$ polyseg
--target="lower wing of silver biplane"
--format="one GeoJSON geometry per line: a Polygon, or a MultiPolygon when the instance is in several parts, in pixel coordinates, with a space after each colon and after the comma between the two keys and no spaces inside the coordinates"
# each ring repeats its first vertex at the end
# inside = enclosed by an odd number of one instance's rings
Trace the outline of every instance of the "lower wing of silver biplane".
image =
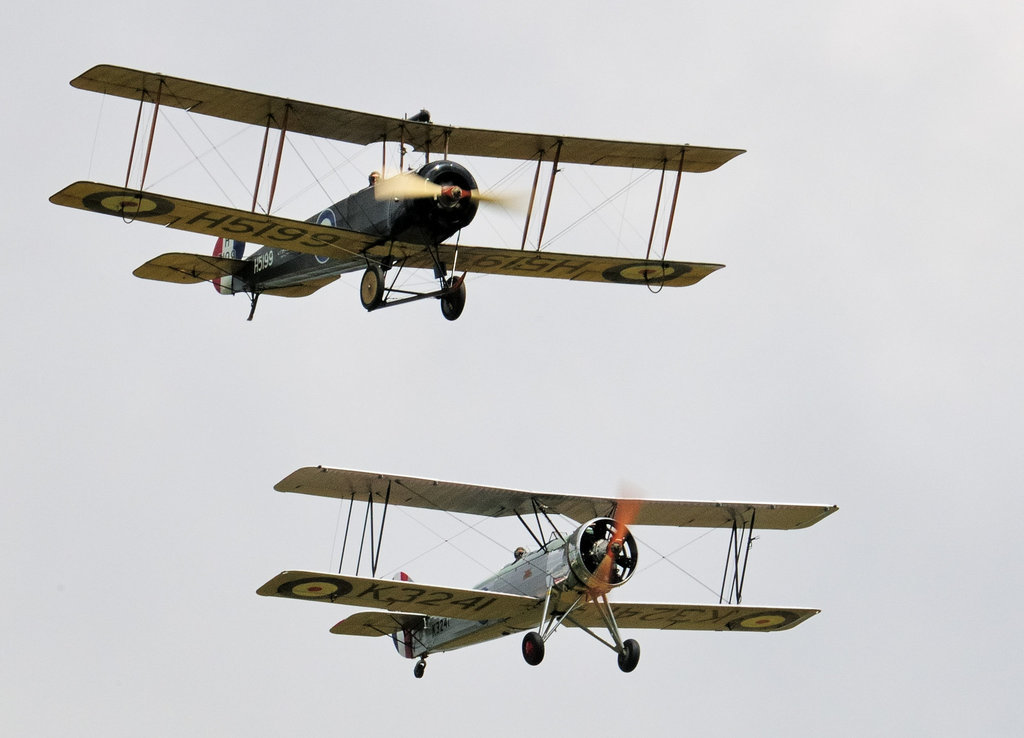
{"type": "MultiPolygon", "coordinates": [[[[403,242],[382,242],[374,236],[327,226],[146,192],[131,191],[114,185],[77,181],[49,198],[54,204],[116,216],[127,221],[140,220],[180,230],[242,241],[339,261],[339,272],[357,270],[372,263],[413,268],[435,269],[439,261],[448,271],[628,284],[690,286],[723,266],[718,264],[608,257],[446,244],[435,247],[403,242]]],[[[182,260],[182,255],[164,255],[136,270],[136,276],[178,283],[207,280],[238,272],[221,261],[196,256],[192,262],[182,260]]]]}
{"type": "MultiPolygon", "coordinates": [[[[538,598],[490,591],[456,588],[410,582],[305,571],[284,571],[256,590],[259,595],[377,608],[390,613],[359,613],[343,620],[330,630],[337,634],[372,636],[387,635],[411,626],[426,616],[482,621],[499,621],[512,630],[523,630],[536,626],[543,604],[538,598]]],[[[638,603],[616,601],[615,618],[620,627],[638,629],[765,632],[788,630],[821,611],[807,608],[745,606],[722,604],[638,603]]],[[[578,627],[599,627],[605,624],[598,608],[591,603],[581,605],[566,624],[578,627]]]]}

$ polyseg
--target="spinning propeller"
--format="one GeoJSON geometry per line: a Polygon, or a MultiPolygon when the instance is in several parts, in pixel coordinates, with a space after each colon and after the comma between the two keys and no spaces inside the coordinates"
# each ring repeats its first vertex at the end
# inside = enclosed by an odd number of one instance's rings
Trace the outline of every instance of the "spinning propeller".
{"type": "Polygon", "coordinates": [[[485,202],[510,205],[518,200],[513,196],[484,193],[479,190],[472,190],[449,184],[444,185],[433,182],[413,172],[406,172],[378,181],[374,190],[374,196],[378,201],[392,199],[437,199],[447,204],[453,205],[464,199],[479,202],[485,202]]]}
{"type": "Polygon", "coordinates": [[[613,526],[609,527],[604,555],[595,569],[590,590],[596,594],[606,594],[613,586],[629,577],[636,565],[637,554],[633,540],[629,533],[629,526],[636,517],[642,502],[635,498],[622,498],[617,502],[613,526]]]}

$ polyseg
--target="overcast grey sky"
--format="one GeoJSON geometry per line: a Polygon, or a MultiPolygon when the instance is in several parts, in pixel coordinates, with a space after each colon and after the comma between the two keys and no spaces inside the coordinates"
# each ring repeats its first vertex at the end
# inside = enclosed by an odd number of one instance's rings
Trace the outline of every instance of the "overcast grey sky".
{"type": "MultiPolygon", "coordinates": [[[[573,3],[325,5],[317,11],[248,2],[129,6],[100,2],[25,7],[2,24],[5,266],[1,552],[8,592],[0,612],[0,730],[9,735],[353,734],[516,735],[539,731],[725,735],[1019,734],[1022,641],[1010,616],[1020,605],[1022,485],[1021,192],[1024,9],[1012,2],[573,3]],[[448,324],[432,302],[367,315],[359,305],[356,275],[303,300],[265,299],[250,325],[244,298],[133,279],[133,268],[163,251],[211,251],[207,239],[52,206],[47,197],[76,179],[123,180],[135,107],[70,88],[67,81],[97,63],[111,63],[393,116],[429,107],[437,121],[455,125],[749,149],[717,172],[685,178],[669,256],[728,264],[697,286],[653,295],[640,288],[471,277],[464,317],[448,324]],[[578,632],[559,632],[538,669],[523,664],[517,637],[434,657],[422,681],[385,641],[329,635],[347,608],[257,597],[255,588],[284,568],[329,569],[336,552],[337,504],[272,491],[286,473],[312,463],[549,491],[614,495],[625,481],[656,497],[838,503],[841,511],[810,530],[763,535],[754,545],[744,604],[818,606],[823,614],[784,634],[634,632],[644,651],[636,673],[620,674],[611,653],[578,632]]],[[[524,533],[496,528],[501,546],[468,534],[420,559],[448,523],[395,516],[382,565],[428,582],[466,586],[503,564],[524,533]]],[[[647,228],[651,198],[637,194],[616,215],[559,238],[558,250],[632,254],[636,244],[616,241],[625,221],[647,228]]],[[[640,575],[618,597],[706,602],[711,595],[643,549],[640,575]]],[[[199,166],[174,171],[176,135],[159,127],[153,173],[168,194],[218,196],[199,166]]],[[[700,539],[671,559],[714,584],[721,550],[700,539]]],[[[693,541],[694,533],[639,531],[663,553],[693,541]]],[[[315,188],[281,211],[302,219],[324,204],[315,188]]],[[[559,185],[566,208],[591,175],[567,170],[559,185]]],[[[462,234],[466,243],[492,243],[485,218],[462,234]]],[[[255,172],[255,145],[233,155],[244,178],[255,172]]],[[[357,186],[378,152],[344,170],[357,186]]],[[[281,192],[303,192],[297,174],[281,192]]]]}

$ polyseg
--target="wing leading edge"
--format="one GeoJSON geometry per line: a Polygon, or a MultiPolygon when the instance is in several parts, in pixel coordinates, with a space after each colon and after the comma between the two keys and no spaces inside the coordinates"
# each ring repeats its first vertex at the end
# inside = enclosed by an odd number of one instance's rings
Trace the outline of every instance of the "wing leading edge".
{"type": "MultiPolygon", "coordinates": [[[[275,490],[343,499],[380,502],[387,498],[391,504],[495,517],[532,514],[535,502],[549,513],[561,514],[581,523],[596,517],[613,514],[617,500],[604,497],[544,493],[325,467],[305,467],[297,470],[275,485],[275,490]]],[[[713,528],[753,522],[758,529],[792,529],[809,527],[838,509],[835,505],[802,505],[742,502],[651,500],[644,499],[633,522],[637,525],[653,525],[713,528]]]]}

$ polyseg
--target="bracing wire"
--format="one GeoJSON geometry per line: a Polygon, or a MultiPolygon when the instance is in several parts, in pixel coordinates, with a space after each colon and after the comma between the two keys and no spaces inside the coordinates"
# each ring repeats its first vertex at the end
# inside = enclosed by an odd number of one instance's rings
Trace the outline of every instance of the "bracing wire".
{"type": "MultiPolygon", "coordinates": [[[[251,197],[251,191],[242,179],[222,154],[220,147],[242,134],[242,130],[235,133],[219,145],[213,142],[203,130],[198,125],[196,126],[210,146],[208,150],[202,153],[197,153],[168,116],[161,112],[161,116],[176,134],[181,142],[191,153],[195,162],[204,170],[213,183],[232,207],[236,207],[233,200],[223,187],[220,182],[203,160],[211,152],[216,153],[242,187],[246,189],[251,197]]],[[[186,162],[155,181],[154,184],[158,184],[191,165],[193,162],[186,162]]]]}
{"type": "Polygon", "coordinates": [[[545,243],[545,248],[549,246],[575,228],[596,214],[602,209],[628,191],[648,176],[652,170],[649,170],[635,179],[631,179],[627,184],[621,187],[597,205],[593,207],[586,213],[575,220],[556,234],[548,238],[545,243]]]}
{"type": "Polygon", "coordinates": [[[720,591],[714,589],[698,577],[681,566],[671,558],[684,549],[694,544],[722,528],[720,525],[719,527],[710,529],[673,550],[667,554],[663,554],[655,548],[647,541],[642,541],[637,537],[638,544],[642,542],[645,549],[649,549],[653,553],[660,557],[646,567],[649,570],[661,562],[666,562],[699,585],[717,597],[720,591]]]}

